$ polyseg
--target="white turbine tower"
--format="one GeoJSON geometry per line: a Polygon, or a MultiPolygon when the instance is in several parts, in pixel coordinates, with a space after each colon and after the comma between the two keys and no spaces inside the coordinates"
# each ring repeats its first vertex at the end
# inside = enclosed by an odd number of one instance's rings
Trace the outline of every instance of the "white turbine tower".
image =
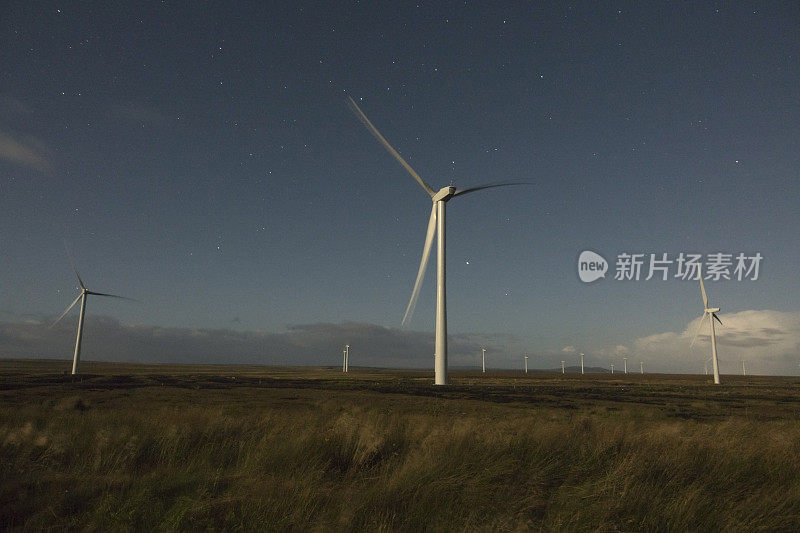
{"type": "Polygon", "coordinates": [[[584,372],[584,353],[580,353],[581,361],[581,373],[583,376],[584,372]]]}
{"type": "Polygon", "coordinates": [[[702,273],[701,269],[698,269],[698,274],[704,308],[703,314],[699,323],[697,330],[690,346],[690,348],[693,346],[701,329],[703,321],[707,317],[709,318],[712,355],[711,357],[715,384],[720,384],[719,369],[716,344],[714,320],[717,320],[721,325],[722,323],[716,313],[720,311],[720,308],[710,308],[708,305],[708,298],[704,287],[702,273]]]}
{"type": "Polygon", "coordinates": [[[643,361],[640,361],[640,372],[643,376],[644,371],[643,373],[643,361]]]}
{"type": "Polygon", "coordinates": [[[484,374],[486,370],[485,361],[485,357],[486,349],[484,348],[482,348],[482,371],[484,374]]]}
{"type": "Polygon", "coordinates": [[[349,372],[349,345],[345,345],[345,373],[349,372]]]}
{"type": "Polygon", "coordinates": [[[131,298],[110,294],[92,291],[87,289],[77,271],[73,269],[80,284],[80,293],[77,297],[56,320],[50,327],[55,326],[77,303],[80,299],[81,302],[76,341],[71,374],[77,374],[80,357],[83,330],[86,307],[86,302],[88,295],[102,296],[130,300],[131,298]]]}
{"type": "Polygon", "coordinates": [[[525,372],[527,375],[528,371],[528,356],[524,356],[524,362],[525,372]]]}
{"type": "Polygon", "coordinates": [[[627,357],[625,357],[623,358],[624,362],[624,374],[627,374],[627,357]]]}
{"type": "Polygon", "coordinates": [[[432,199],[433,205],[431,211],[419,270],[409,303],[402,321],[403,325],[412,316],[425,273],[433,242],[433,235],[437,234],[437,290],[435,332],[435,385],[446,385],[448,380],[447,371],[447,329],[445,280],[446,282],[446,226],[445,221],[446,203],[454,197],[485,189],[503,186],[527,184],[528,183],[500,183],[488,184],[462,189],[451,186],[442,187],[438,192],[425,182],[388,142],[366,116],[353,99],[349,97],[349,105],[364,125],[384,147],[406,170],[410,174],[432,199]]]}
{"type": "Polygon", "coordinates": [[[614,365],[612,362],[610,365],[610,373],[613,374],[614,372],[614,365]]]}
{"type": "Polygon", "coordinates": [[[343,353],[342,372],[345,373],[346,371],[346,358],[347,356],[346,351],[347,350],[343,349],[343,353]]]}
{"type": "Polygon", "coordinates": [[[563,359],[561,362],[562,374],[565,374],[565,362],[563,359]]]}
{"type": "Polygon", "coordinates": [[[742,375],[745,376],[746,376],[746,371],[745,362],[746,361],[742,360],[742,375]]]}

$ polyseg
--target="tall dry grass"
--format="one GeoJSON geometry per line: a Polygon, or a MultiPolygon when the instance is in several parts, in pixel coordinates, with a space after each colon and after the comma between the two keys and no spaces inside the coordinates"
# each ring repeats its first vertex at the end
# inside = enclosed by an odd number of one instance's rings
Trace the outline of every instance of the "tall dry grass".
{"type": "Polygon", "coordinates": [[[256,391],[244,397],[229,391],[166,391],[150,388],[121,393],[83,391],[78,395],[40,399],[28,405],[0,406],[0,524],[3,529],[60,528],[106,530],[198,529],[337,530],[502,530],[715,531],[749,530],[792,531],[800,530],[800,424],[797,420],[771,421],[737,418],[708,423],[669,418],[656,411],[636,408],[608,411],[596,409],[565,410],[429,398],[408,398],[376,394],[256,391]]]}

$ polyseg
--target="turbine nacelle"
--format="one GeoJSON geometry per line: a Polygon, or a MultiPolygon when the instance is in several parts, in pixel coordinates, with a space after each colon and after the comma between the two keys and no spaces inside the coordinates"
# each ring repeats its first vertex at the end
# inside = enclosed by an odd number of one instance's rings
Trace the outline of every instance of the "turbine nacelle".
{"type": "Polygon", "coordinates": [[[447,201],[454,196],[456,192],[456,188],[452,186],[446,186],[441,189],[435,194],[432,196],[432,200],[434,203],[440,201],[447,201]]]}
{"type": "Polygon", "coordinates": [[[715,313],[720,311],[720,308],[706,308],[705,311],[707,313],[715,313]]]}

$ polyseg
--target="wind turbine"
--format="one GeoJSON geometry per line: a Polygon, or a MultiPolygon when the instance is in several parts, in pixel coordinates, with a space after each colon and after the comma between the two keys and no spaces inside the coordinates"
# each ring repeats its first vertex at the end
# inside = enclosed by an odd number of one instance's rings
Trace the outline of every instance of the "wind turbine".
{"type": "Polygon", "coordinates": [[[84,321],[86,306],[86,302],[88,295],[102,296],[130,300],[131,298],[88,290],[83,282],[76,269],[73,268],[80,285],[80,293],[77,297],[56,320],[50,327],[54,327],[80,300],[81,302],[76,341],[74,354],[71,374],[77,374],[78,366],[80,359],[84,321]]]}
{"type": "Polygon", "coordinates": [[[584,372],[584,353],[580,353],[581,361],[581,373],[583,376],[584,372]]]}
{"type": "Polygon", "coordinates": [[[702,317],[690,347],[691,348],[695,342],[702,326],[703,321],[708,315],[710,324],[710,331],[712,354],[712,364],[715,384],[720,384],[717,351],[716,344],[714,320],[717,320],[721,325],[722,323],[716,313],[720,311],[720,308],[710,308],[708,305],[708,298],[704,287],[702,273],[701,269],[698,269],[698,274],[704,308],[702,317]]]}
{"type": "Polygon", "coordinates": [[[746,376],[746,371],[745,362],[746,361],[742,360],[742,375],[745,376],[746,376]]]}
{"type": "Polygon", "coordinates": [[[561,362],[562,374],[565,374],[565,362],[563,359],[561,362]]]}
{"type": "Polygon", "coordinates": [[[346,357],[347,357],[345,348],[344,350],[343,348],[343,355],[342,372],[345,373],[346,371],[346,357]]]}
{"type": "Polygon", "coordinates": [[[447,329],[445,280],[446,282],[446,226],[445,222],[446,204],[451,198],[485,189],[504,186],[525,184],[523,183],[493,183],[462,189],[451,186],[442,187],[438,192],[425,182],[388,142],[366,116],[353,99],[349,98],[349,105],[363,124],[384,147],[405,169],[430,196],[433,203],[429,220],[424,247],[416,281],[402,323],[406,323],[413,313],[425,273],[433,242],[433,235],[437,234],[437,294],[435,331],[435,385],[446,385],[448,380],[447,371],[447,329]]]}
{"type": "Polygon", "coordinates": [[[484,348],[482,348],[482,371],[484,374],[486,370],[485,365],[485,357],[486,349],[484,348]]]}
{"type": "Polygon", "coordinates": [[[349,372],[349,345],[345,345],[345,373],[349,372]]]}
{"type": "Polygon", "coordinates": [[[625,357],[623,358],[624,362],[624,374],[627,374],[627,357],[625,357]]]}
{"type": "Polygon", "coordinates": [[[612,362],[610,365],[610,373],[613,374],[614,372],[614,365],[612,362]]]}
{"type": "Polygon", "coordinates": [[[644,371],[643,373],[643,361],[640,361],[640,372],[643,376],[644,371]]]}
{"type": "Polygon", "coordinates": [[[528,371],[528,363],[527,365],[528,360],[528,356],[524,356],[524,360],[525,372],[527,375],[528,371]]]}

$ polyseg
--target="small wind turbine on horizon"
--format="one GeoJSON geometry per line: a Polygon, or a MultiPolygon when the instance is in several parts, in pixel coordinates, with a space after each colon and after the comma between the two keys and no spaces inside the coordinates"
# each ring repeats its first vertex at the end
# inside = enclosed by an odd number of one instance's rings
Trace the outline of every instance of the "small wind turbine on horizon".
{"type": "Polygon", "coordinates": [[[722,326],[722,322],[719,318],[716,313],[720,311],[720,307],[712,308],[708,307],[708,298],[703,284],[702,269],[698,269],[698,278],[699,278],[704,310],[696,332],[689,349],[692,348],[696,340],[702,326],[703,321],[708,315],[710,326],[710,333],[712,353],[711,357],[715,384],[720,384],[719,369],[716,342],[714,320],[717,320],[722,326]]]}
{"type": "Polygon", "coordinates": [[[624,374],[627,374],[627,357],[625,357],[623,358],[624,362],[624,374]]]}
{"type": "Polygon", "coordinates": [[[87,297],[90,295],[101,296],[136,301],[130,298],[111,294],[97,292],[88,290],[74,266],[73,269],[80,285],[80,293],[77,297],[53,323],[50,327],[53,327],[60,322],[65,315],[80,301],[81,302],[76,341],[71,374],[73,375],[77,374],[82,343],[82,338],[87,297]]]}
{"type": "Polygon", "coordinates": [[[445,223],[446,203],[454,197],[490,188],[525,184],[508,182],[488,184],[462,189],[458,189],[452,185],[441,188],[438,192],[423,180],[389,143],[369,120],[353,99],[349,98],[350,107],[369,131],[418,183],[431,198],[433,205],[431,211],[421,260],[415,284],[402,323],[406,323],[412,315],[418,298],[433,243],[434,234],[437,234],[437,294],[435,332],[435,385],[446,385],[448,381],[446,295],[445,285],[446,277],[446,227],[445,223]]]}
{"type": "Polygon", "coordinates": [[[527,375],[528,371],[528,356],[524,356],[524,364],[525,372],[527,375]]]}
{"type": "Polygon", "coordinates": [[[584,353],[580,353],[581,363],[581,373],[583,376],[584,372],[584,353]]]}
{"type": "Polygon", "coordinates": [[[643,376],[644,371],[643,373],[643,361],[640,361],[640,372],[643,376]]]}
{"type": "Polygon", "coordinates": [[[614,374],[614,365],[612,362],[610,365],[610,373],[613,374],[614,374]]]}
{"type": "Polygon", "coordinates": [[[482,348],[482,372],[485,373],[486,371],[485,361],[485,357],[486,349],[484,348],[482,348]]]}
{"type": "Polygon", "coordinates": [[[562,374],[565,374],[565,361],[563,360],[562,359],[561,364],[562,374]]]}

